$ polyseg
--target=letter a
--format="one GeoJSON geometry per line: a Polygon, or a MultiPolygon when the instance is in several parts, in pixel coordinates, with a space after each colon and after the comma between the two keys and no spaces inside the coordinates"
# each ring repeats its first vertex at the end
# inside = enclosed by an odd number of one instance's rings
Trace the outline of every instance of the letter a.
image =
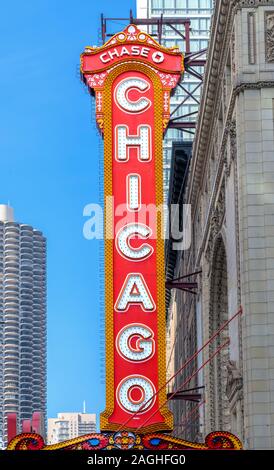
{"type": "Polygon", "coordinates": [[[127,277],[123,285],[117,300],[114,307],[116,311],[122,312],[127,311],[130,305],[140,305],[143,310],[151,312],[155,310],[155,305],[151,295],[143,277],[140,273],[130,273],[127,277]]]}

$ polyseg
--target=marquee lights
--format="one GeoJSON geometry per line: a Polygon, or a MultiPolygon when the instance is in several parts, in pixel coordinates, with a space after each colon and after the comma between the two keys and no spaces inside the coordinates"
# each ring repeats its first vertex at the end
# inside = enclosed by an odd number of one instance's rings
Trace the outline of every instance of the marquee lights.
{"type": "Polygon", "coordinates": [[[145,425],[141,432],[172,430],[172,416],[169,410],[163,405],[166,399],[164,385],[166,381],[165,346],[164,242],[161,238],[162,223],[157,214],[157,207],[163,203],[162,173],[162,139],[169,117],[169,101],[170,93],[180,79],[182,71],[182,56],[177,50],[164,48],[146,33],[139,31],[136,26],[131,25],[122,32],[117,34],[101,48],[86,48],[81,60],[81,71],[87,84],[95,91],[97,120],[100,131],[104,134],[105,196],[112,196],[114,202],[112,221],[106,220],[106,229],[111,227],[115,239],[105,240],[106,304],[106,409],[101,415],[101,431],[113,431],[122,428],[133,431],[145,421],[145,425]],[[124,218],[118,215],[122,208],[124,218]],[[149,216],[145,211],[150,206],[149,216]]]}
{"type": "Polygon", "coordinates": [[[129,92],[135,89],[144,92],[150,88],[150,84],[146,80],[137,78],[130,78],[132,79],[127,79],[119,83],[119,84],[116,88],[114,95],[117,101],[118,105],[123,110],[130,113],[138,113],[143,111],[151,106],[151,101],[146,97],[142,97],[135,101],[132,101],[129,97],[129,92]]]}
{"type": "Polygon", "coordinates": [[[129,174],[127,177],[127,203],[128,207],[127,207],[129,211],[139,211],[141,207],[141,188],[140,183],[141,177],[137,174],[129,174]]]}
{"type": "Polygon", "coordinates": [[[117,125],[116,128],[116,134],[117,136],[116,143],[118,143],[117,154],[116,159],[119,161],[129,161],[129,150],[133,147],[138,149],[138,159],[141,161],[147,161],[151,160],[151,127],[147,125],[142,125],[138,126],[137,134],[129,134],[129,130],[127,125],[117,125]]]}
{"type": "Polygon", "coordinates": [[[117,336],[116,345],[118,351],[126,360],[134,362],[136,361],[139,362],[147,360],[153,356],[155,349],[155,342],[153,338],[154,335],[152,330],[146,326],[139,324],[135,325],[129,325],[122,329],[117,336]],[[135,345],[134,347],[133,340],[135,340],[135,345]]]}
{"type": "Polygon", "coordinates": [[[127,277],[121,290],[114,308],[116,311],[121,312],[128,310],[130,305],[139,305],[143,311],[150,312],[155,311],[155,304],[152,297],[148,287],[141,273],[130,273],[127,277]]]}
{"type": "Polygon", "coordinates": [[[103,64],[106,64],[110,62],[115,58],[122,58],[126,56],[132,56],[134,57],[139,56],[145,58],[151,57],[151,59],[154,63],[158,64],[164,61],[164,55],[161,51],[153,52],[150,48],[146,47],[136,46],[127,47],[123,46],[119,48],[114,48],[113,50],[106,52],[100,55],[100,59],[103,64]]]}
{"type": "Polygon", "coordinates": [[[145,413],[152,408],[155,402],[155,388],[150,380],[145,377],[133,375],[127,378],[120,383],[117,390],[117,398],[120,405],[124,410],[128,412],[135,413],[143,406],[140,413],[145,413]],[[134,395],[134,390],[135,392],[137,396],[135,399],[134,395]],[[138,399],[138,395],[141,397],[138,399]]]}
{"type": "Polygon", "coordinates": [[[148,238],[152,234],[152,230],[148,226],[140,224],[136,224],[132,223],[127,225],[121,229],[117,236],[117,241],[116,245],[118,250],[122,256],[124,256],[129,260],[134,261],[143,260],[149,257],[153,252],[153,248],[148,244],[142,244],[139,248],[135,248],[131,247],[130,242],[130,238],[137,235],[143,238],[148,238]]]}

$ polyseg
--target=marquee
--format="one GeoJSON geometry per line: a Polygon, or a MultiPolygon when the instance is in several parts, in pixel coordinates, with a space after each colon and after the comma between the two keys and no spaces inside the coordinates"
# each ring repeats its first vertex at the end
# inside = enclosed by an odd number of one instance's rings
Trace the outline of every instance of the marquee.
{"type": "Polygon", "coordinates": [[[97,123],[104,139],[104,154],[105,198],[113,196],[112,219],[105,221],[106,351],[106,409],[101,415],[101,431],[113,431],[123,429],[145,433],[152,431],[171,431],[173,426],[172,414],[164,404],[166,400],[165,323],[164,243],[162,238],[162,223],[159,208],[163,203],[162,164],[162,145],[163,135],[169,120],[170,94],[180,80],[183,72],[183,56],[177,48],[169,49],[163,48],[151,37],[130,24],[123,32],[117,34],[101,48],[86,48],[81,58],[81,71],[85,81],[95,95],[97,123]]]}
{"type": "Polygon", "coordinates": [[[176,48],[168,49],[161,46],[150,36],[130,24],[124,31],[115,35],[101,47],[87,47],[81,57],[81,71],[83,80],[95,96],[97,124],[104,140],[104,187],[106,208],[109,197],[112,202],[111,217],[105,209],[105,293],[106,337],[106,409],[101,415],[101,433],[92,433],[52,445],[46,445],[34,422],[27,433],[23,426],[23,433],[16,436],[16,416],[9,416],[8,424],[10,440],[7,450],[107,450],[116,449],[175,450],[241,449],[242,445],[238,438],[227,432],[212,432],[205,439],[205,443],[193,443],[162,433],[173,431],[173,416],[167,407],[166,382],[166,364],[164,243],[162,231],[162,213],[158,211],[163,202],[162,165],[162,140],[170,118],[170,94],[180,80],[184,71],[183,56],[176,48]]]}

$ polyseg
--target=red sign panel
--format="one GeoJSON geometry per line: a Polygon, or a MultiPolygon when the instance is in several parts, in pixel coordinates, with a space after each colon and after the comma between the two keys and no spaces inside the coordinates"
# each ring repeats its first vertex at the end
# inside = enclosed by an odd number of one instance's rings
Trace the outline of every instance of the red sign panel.
{"type": "MultiPolygon", "coordinates": [[[[181,66],[181,55],[175,55],[176,47],[172,52],[159,50],[154,46],[147,47],[143,45],[122,45],[118,44],[118,45],[106,48],[99,54],[97,53],[83,56],[83,66],[86,71],[99,72],[107,69],[111,66],[115,65],[123,60],[132,59],[136,59],[149,65],[154,64],[160,70],[164,72],[168,72],[175,67],[180,68],[181,66]]],[[[143,32],[144,37],[146,37],[143,32]]]]}
{"type": "MultiPolygon", "coordinates": [[[[154,105],[153,84],[145,74],[131,71],[120,74],[114,81],[112,89],[113,143],[112,182],[113,180],[114,208],[120,207],[126,209],[126,220],[118,213],[114,218],[116,233],[113,255],[113,260],[115,312],[114,331],[116,346],[114,353],[115,364],[119,364],[114,373],[114,381],[116,393],[116,400],[113,414],[110,418],[110,422],[125,422],[128,418],[128,412],[135,413],[140,407],[139,403],[153,399],[142,409],[142,416],[156,410],[159,406],[155,391],[159,389],[157,365],[158,361],[157,334],[157,278],[156,249],[157,227],[155,213],[156,206],[155,155],[154,105]],[[152,208],[149,219],[146,209],[150,204],[152,208]]],[[[165,420],[158,411],[153,418],[153,423],[165,420]]],[[[142,418],[138,415],[133,417],[133,424],[139,425],[142,418]]]]}
{"type": "Polygon", "coordinates": [[[85,81],[96,93],[96,114],[99,127],[104,134],[105,197],[111,196],[113,201],[111,218],[106,213],[105,224],[106,319],[106,409],[101,415],[101,431],[130,430],[141,432],[172,430],[172,415],[166,406],[165,347],[164,244],[162,234],[161,205],[163,201],[162,184],[162,139],[169,117],[169,101],[170,91],[179,81],[181,73],[182,55],[177,51],[162,48],[148,35],[138,30],[134,25],[130,25],[125,31],[116,35],[103,48],[86,50],[82,57],[82,71],[85,81]]]}

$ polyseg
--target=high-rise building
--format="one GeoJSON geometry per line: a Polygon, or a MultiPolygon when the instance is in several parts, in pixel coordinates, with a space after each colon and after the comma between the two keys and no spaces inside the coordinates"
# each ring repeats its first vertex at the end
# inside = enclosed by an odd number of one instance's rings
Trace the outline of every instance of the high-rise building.
{"type": "Polygon", "coordinates": [[[197,283],[196,296],[177,288],[172,290],[168,317],[169,375],[173,377],[170,392],[197,387],[202,387],[193,392],[202,397],[196,403],[185,400],[173,400],[177,436],[203,441],[208,433],[217,430],[231,431],[241,439],[246,450],[274,449],[274,203],[274,0],[263,1],[219,0],[215,5],[201,107],[192,154],[192,162],[185,180],[183,155],[184,148],[174,150],[174,170],[171,177],[170,203],[191,204],[192,243],[188,250],[174,253],[169,245],[167,272],[173,280],[198,271],[198,275],[190,278],[197,283]]]}
{"type": "Polygon", "coordinates": [[[28,225],[15,222],[12,208],[5,205],[0,205],[0,438],[2,445],[7,443],[7,413],[16,413],[20,432],[20,423],[32,417],[33,412],[41,411],[45,420],[46,408],[46,240],[42,233],[28,225]]]}
{"type": "MultiPolygon", "coordinates": [[[[213,0],[136,0],[137,18],[153,18],[162,16],[172,18],[185,18],[191,20],[190,51],[195,52],[207,48],[210,31],[210,26],[213,3],[213,0]]],[[[182,115],[190,115],[183,120],[193,120],[197,119],[197,115],[191,113],[198,112],[198,105],[201,89],[199,86],[200,80],[185,72],[183,84],[185,89],[193,93],[194,99],[189,97],[179,86],[171,100],[171,113],[173,118],[182,115]],[[184,98],[185,103],[178,107],[184,98]]],[[[171,162],[172,144],[173,140],[192,140],[193,136],[189,133],[174,129],[169,129],[166,134],[163,150],[164,184],[164,196],[165,202],[167,202],[169,183],[169,178],[171,162]]],[[[182,37],[175,31],[170,26],[164,25],[162,35],[162,45],[166,47],[178,46],[182,52],[185,52],[185,43],[182,37]]],[[[157,25],[146,27],[142,27],[151,34],[156,34],[157,30],[157,25]]],[[[183,27],[179,25],[175,28],[179,30],[183,27]]],[[[203,72],[203,69],[195,68],[199,72],[203,72]]]]}
{"type": "Polygon", "coordinates": [[[96,432],[96,415],[88,413],[79,413],[76,412],[72,413],[58,413],[57,418],[48,418],[48,444],[55,444],[67,440],[80,436],[96,432]]]}
{"type": "MultiPolygon", "coordinates": [[[[173,18],[186,18],[191,20],[190,49],[191,52],[196,52],[201,50],[207,48],[210,29],[210,24],[213,4],[213,0],[136,0],[137,5],[137,18],[159,18],[162,14],[166,17],[173,18]]],[[[200,80],[185,72],[183,85],[185,89],[193,93],[194,98],[189,98],[179,86],[171,100],[170,107],[171,113],[173,118],[183,115],[188,117],[184,118],[185,121],[197,119],[197,115],[193,114],[198,111],[201,88],[199,86],[200,80]],[[178,107],[178,105],[185,99],[184,103],[178,107]]],[[[171,162],[172,142],[175,140],[181,140],[188,141],[193,139],[193,135],[176,129],[168,129],[165,137],[163,150],[164,150],[163,160],[164,174],[164,199],[167,203],[169,184],[169,179],[171,162]]],[[[182,37],[169,26],[164,25],[162,35],[162,45],[166,47],[171,47],[175,46],[179,47],[182,52],[185,52],[185,43],[182,37]]],[[[157,25],[153,25],[148,27],[143,27],[151,34],[156,34],[157,30],[157,25]]],[[[195,67],[198,72],[203,72],[204,69],[195,67]]],[[[180,30],[183,25],[178,25],[175,29],[180,30]]]]}

